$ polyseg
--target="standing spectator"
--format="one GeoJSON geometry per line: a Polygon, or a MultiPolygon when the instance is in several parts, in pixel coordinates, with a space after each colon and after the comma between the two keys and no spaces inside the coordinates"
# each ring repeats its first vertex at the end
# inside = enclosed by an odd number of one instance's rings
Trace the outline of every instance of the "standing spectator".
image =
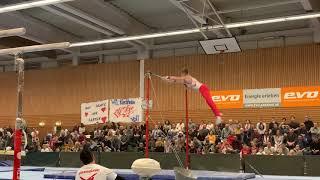
{"type": "Polygon", "coordinates": [[[269,130],[279,126],[279,124],[280,123],[276,122],[275,117],[272,117],[271,122],[269,124],[268,130],[269,128],[269,130]],[[275,125],[276,125],[276,126],[275,127],[275,125]]]}
{"type": "Polygon", "coordinates": [[[293,115],[291,115],[290,122],[288,125],[291,126],[289,127],[295,130],[297,130],[299,128],[299,124],[296,120],[295,116],[293,115]]]}
{"type": "Polygon", "coordinates": [[[308,132],[314,125],[314,124],[310,117],[309,116],[305,116],[304,123],[305,126],[308,132]]]}
{"type": "Polygon", "coordinates": [[[259,134],[262,135],[264,134],[267,128],[266,123],[265,123],[261,121],[257,123],[256,127],[258,131],[259,134]]]}

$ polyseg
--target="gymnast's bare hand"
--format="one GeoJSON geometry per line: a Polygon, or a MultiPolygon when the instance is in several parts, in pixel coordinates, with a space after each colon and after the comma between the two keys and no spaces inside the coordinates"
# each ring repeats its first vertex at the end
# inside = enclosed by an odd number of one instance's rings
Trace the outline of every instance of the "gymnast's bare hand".
{"type": "Polygon", "coordinates": [[[170,80],[170,76],[162,76],[162,78],[161,79],[168,83],[172,83],[175,81],[171,79],[170,80]]]}

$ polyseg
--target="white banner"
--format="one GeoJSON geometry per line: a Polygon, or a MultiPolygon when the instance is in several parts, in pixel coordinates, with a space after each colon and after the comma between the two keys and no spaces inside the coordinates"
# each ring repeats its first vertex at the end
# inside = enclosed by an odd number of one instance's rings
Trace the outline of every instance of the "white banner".
{"type": "Polygon", "coordinates": [[[269,88],[265,89],[248,89],[243,91],[243,97],[244,107],[247,108],[254,108],[273,107],[279,107],[281,103],[281,89],[279,88],[269,88]]]}
{"type": "Polygon", "coordinates": [[[131,98],[129,99],[114,99],[110,100],[110,121],[113,122],[123,122],[127,123],[134,122],[141,122],[142,120],[142,112],[143,114],[142,105],[142,100],[139,98],[131,98]]]}
{"type": "Polygon", "coordinates": [[[99,123],[106,123],[108,120],[108,100],[104,100],[102,101],[86,103],[82,103],[81,106],[81,123],[87,125],[99,123]]]}

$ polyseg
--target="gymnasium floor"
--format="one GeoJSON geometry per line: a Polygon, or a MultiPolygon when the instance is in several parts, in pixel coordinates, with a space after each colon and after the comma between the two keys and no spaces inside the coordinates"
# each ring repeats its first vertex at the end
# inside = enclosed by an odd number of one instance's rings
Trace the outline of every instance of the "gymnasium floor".
{"type": "MultiPolygon", "coordinates": [[[[53,174],[61,174],[59,173],[68,174],[73,174],[75,173],[77,169],[75,168],[45,168],[45,170],[43,171],[21,171],[21,179],[24,180],[45,180],[48,178],[44,178],[44,175],[53,174]]],[[[262,177],[256,175],[256,177],[250,179],[261,180],[263,179],[268,180],[320,180],[320,177],[308,177],[288,176],[275,176],[265,175],[262,177]]],[[[12,167],[0,167],[0,180],[7,180],[12,179],[12,167]]],[[[170,174],[174,174],[172,170],[165,170],[160,173],[161,175],[166,174],[166,175],[170,174]]],[[[116,172],[132,174],[131,170],[115,170],[116,172]]],[[[33,168],[27,167],[22,167],[25,168],[32,169],[36,169],[39,167],[31,167],[33,168]]],[[[195,174],[201,174],[202,172],[200,171],[195,171],[195,174]]],[[[204,174],[208,174],[208,171],[203,171],[203,175],[204,174]]],[[[217,174],[221,174],[223,173],[219,173],[217,174]]],[[[229,173],[225,173],[223,174],[227,174],[229,173]]],[[[167,178],[162,178],[165,179],[167,178]]],[[[207,178],[210,179],[212,178],[207,178]]],[[[229,178],[224,178],[227,179],[229,178]]]]}

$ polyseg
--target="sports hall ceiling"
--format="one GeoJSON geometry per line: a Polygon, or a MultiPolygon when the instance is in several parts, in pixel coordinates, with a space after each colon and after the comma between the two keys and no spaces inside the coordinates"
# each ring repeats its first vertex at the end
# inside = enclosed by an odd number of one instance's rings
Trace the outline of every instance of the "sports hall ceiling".
{"type": "MultiPolygon", "coordinates": [[[[320,0],[212,0],[208,1],[202,0],[76,0],[71,2],[0,14],[0,29],[4,29],[20,27],[26,27],[27,34],[20,37],[12,37],[0,39],[1,48],[13,47],[65,41],[74,42],[129,35],[134,35],[192,28],[206,24],[212,25],[219,23],[218,15],[224,23],[237,22],[300,14],[320,11],[320,0]],[[214,7],[217,13],[213,11],[214,7]]],[[[206,37],[210,39],[227,37],[231,35],[236,37],[242,49],[250,49],[259,48],[256,43],[263,41],[269,42],[269,47],[290,44],[302,44],[320,41],[320,19],[312,19],[253,26],[229,30],[230,34],[224,29],[209,32],[205,32],[205,36],[201,34],[196,34],[158,38],[150,40],[99,45],[74,49],[24,54],[25,58],[29,58],[31,62],[37,63],[48,60],[72,59],[71,54],[84,54],[81,59],[91,59],[100,55],[137,53],[138,49],[147,47],[148,49],[175,48],[181,48],[193,45],[198,46],[197,41],[202,40],[206,37]]],[[[23,2],[28,0],[0,0],[1,6],[23,2]]],[[[4,65],[12,58],[8,56],[0,56],[0,65],[4,65]]]]}

